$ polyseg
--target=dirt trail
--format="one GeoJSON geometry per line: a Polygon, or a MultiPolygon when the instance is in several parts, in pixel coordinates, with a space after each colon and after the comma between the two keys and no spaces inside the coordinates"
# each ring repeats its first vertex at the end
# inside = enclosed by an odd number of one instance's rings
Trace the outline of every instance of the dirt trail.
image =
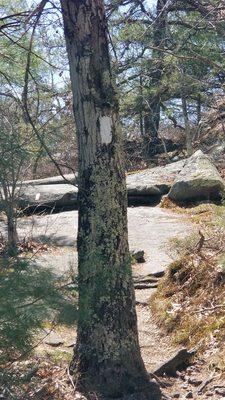
{"type": "MultiPolygon", "coordinates": [[[[170,211],[156,207],[141,206],[128,208],[128,224],[129,244],[131,250],[144,250],[146,261],[142,264],[137,264],[133,266],[133,276],[145,276],[149,274],[161,273],[171,261],[168,251],[168,245],[170,240],[174,237],[182,237],[191,231],[192,225],[180,214],[176,214],[170,211]]],[[[45,253],[38,257],[38,262],[43,265],[50,267],[57,275],[61,275],[67,272],[71,267],[76,271],[77,263],[76,239],[78,224],[78,211],[67,211],[62,213],[39,216],[35,215],[20,220],[18,225],[19,237],[31,236],[35,239],[54,244],[56,247],[53,251],[45,253]]],[[[155,289],[146,289],[142,290],[136,290],[136,301],[145,305],[137,304],[137,309],[140,343],[146,367],[149,372],[153,371],[157,366],[168,358],[176,350],[163,335],[152,319],[150,308],[146,306],[155,289]],[[159,344],[163,342],[163,347],[159,344]]]]}

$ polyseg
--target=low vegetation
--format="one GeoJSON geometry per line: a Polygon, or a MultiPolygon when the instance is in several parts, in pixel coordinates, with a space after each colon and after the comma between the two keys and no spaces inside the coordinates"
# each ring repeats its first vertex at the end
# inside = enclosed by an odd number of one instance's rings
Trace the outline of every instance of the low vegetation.
{"type": "Polygon", "coordinates": [[[4,393],[4,385],[13,392],[19,390],[20,386],[24,384],[24,380],[19,371],[14,369],[18,361],[25,359],[32,354],[33,350],[38,346],[57,324],[75,325],[76,317],[76,296],[75,283],[71,283],[71,277],[65,277],[63,280],[53,274],[51,270],[43,267],[39,268],[37,264],[30,258],[24,256],[22,257],[1,259],[0,272],[0,338],[1,342],[0,361],[0,394],[4,393]]]}
{"type": "Polygon", "coordinates": [[[180,240],[175,239],[171,245],[172,254],[178,258],[170,264],[157,292],[153,297],[151,305],[153,312],[158,323],[171,335],[173,340],[176,344],[188,346],[190,348],[194,347],[201,353],[213,344],[216,351],[220,348],[220,356],[217,355],[216,363],[218,368],[225,370],[225,366],[222,360],[221,355],[224,350],[225,326],[225,237],[225,207],[213,207],[214,213],[207,219],[207,223],[203,220],[201,230],[194,232],[187,238],[180,240]]]}

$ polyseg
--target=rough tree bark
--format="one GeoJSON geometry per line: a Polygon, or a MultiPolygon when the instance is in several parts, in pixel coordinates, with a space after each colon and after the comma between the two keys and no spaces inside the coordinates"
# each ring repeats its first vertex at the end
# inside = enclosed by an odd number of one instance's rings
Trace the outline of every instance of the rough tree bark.
{"type": "Polygon", "coordinates": [[[78,271],[79,303],[78,336],[71,368],[84,389],[100,393],[105,398],[122,396],[127,393],[140,391],[147,392],[145,399],[159,399],[160,395],[158,387],[149,381],[140,353],[138,338],[134,296],[127,233],[127,204],[124,168],[122,156],[122,141],[118,121],[118,101],[113,85],[109,59],[106,24],[103,0],[61,0],[65,36],[70,68],[78,140],[79,162],[79,218],[78,241],[78,271]]]}

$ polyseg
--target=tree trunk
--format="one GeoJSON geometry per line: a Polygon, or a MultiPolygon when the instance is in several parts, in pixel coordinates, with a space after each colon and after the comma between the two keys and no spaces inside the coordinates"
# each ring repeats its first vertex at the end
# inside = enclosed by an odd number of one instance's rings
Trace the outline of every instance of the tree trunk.
{"type": "Polygon", "coordinates": [[[190,156],[191,156],[193,152],[192,139],[191,129],[188,116],[187,104],[186,97],[184,96],[182,96],[182,103],[183,115],[185,126],[186,143],[187,155],[190,156]]]}
{"type": "Polygon", "coordinates": [[[200,93],[197,97],[197,104],[196,109],[197,119],[197,123],[199,126],[201,119],[201,96],[200,93]]]}
{"type": "Polygon", "coordinates": [[[61,0],[64,23],[64,29],[69,60],[78,140],[79,162],[79,217],[78,240],[78,276],[79,298],[78,335],[71,369],[76,375],[79,386],[107,397],[118,397],[128,393],[147,390],[149,399],[160,399],[159,390],[155,384],[149,382],[140,353],[138,340],[137,325],[127,232],[127,205],[124,166],[122,156],[122,140],[118,122],[118,106],[117,97],[113,87],[108,53],[107,28],[102,0],[61,0]]]}
{"type": "Polygon", "coordinates": [[[144,126],[145,136],[150,142],[152,138],[153,139],[158,138],[158,132],[160,120],[160,101],[159,96],[155,95],[153,99],[149,99],[148,105],[149,109],[147,113],[144,118],[144,126]]]}
{"type": "Polygon", "coordinates": [[[150,81],[149,86],[152,93],[147,100],[147,106],[148,108],[145,117],[145,143],[147,155],[151,149],[151,138],[153,141],[158,138],[158,132],[160,120],[160,105],[161,101],[159,92],[159,88],[162,77],[163,71],[163,49],[165,45],[166,35],[166,26],[168,10],[166,6],[167,0],[158,0],[156,10],[156,16],[153,28],[153,45],[152,58],[153,68],[150,75],[150,81]]]}
{"type": "Polygon", "coordinates": [[[143,116],[143,79],[142,72],[141,70],[140,79],[140,110],[139,114],[140,128],[141,137],[145,136],[144,135],[144,131],[143,116]]]}
{"type": "Polygon", "coordinates": [[[14,188],[11,189],[11,194],[9,191],[8,185],[2,179],[1,182],[2,188],[4,196],[0,195],[3,206],[3,209],[7,219],[7,249],[8,253],[13,254],[15,254],[17,251],[18,236],[17,231],[17,217],[16,212],[14,206],[15,201],[14,200],[14,188]]]}
{"type": "Polygon", "coordinates": [[[7,208],[6,214],[7,218],[7,225],[8,241],[7,245],[8,251],[8,253],[13,254],[15,254],[17,251],[18,234],[17,233],[17,223],[15,213],[12,205],[8,203],[7,208]]]}
{"type": "Polygon", "coordinates": [[[9,246],[12,247],[16,247],[18,239],[16,224],[14,219],[12,215],[7,215],[7,222],[8,238],[9,246]]]}
{"type": "Polygon", "coordinates": [[[36,179],[37,177],[37,171],[40,159],[41,159],[42,154],[43,150],[42,146],[41,146],[36,157],[35,157],[33,166],[32,171],[32,179],[36,179]]]}

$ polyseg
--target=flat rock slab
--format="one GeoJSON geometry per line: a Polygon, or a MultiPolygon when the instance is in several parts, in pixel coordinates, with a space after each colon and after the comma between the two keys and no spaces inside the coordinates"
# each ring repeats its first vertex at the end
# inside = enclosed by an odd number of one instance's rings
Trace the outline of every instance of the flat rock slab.
{"type": "MultiPolygon", "coordinates": [[[[172,261],[167,250],[167,245],[172,237],[183,237],[193,230],[193,226],[187,222],[184,221],[184,217],[180,214],[176,214],[170,211],[156,207],[145,207],[141,206],[128,208],[128,224],[129,242],[131,251],[138,249],[144,250],[146,263],[141,264],[137,264],[133,267],[134,275],[139,276],[144,276],[150,274],[159,274],[163,272],[168,264],[172,261]]],[[[76,244],[76,240],[78,224],[78,213],[75,209],[74,211],[67,211],[56,214],[43,215],[43,216],[36,215],[20,218],[18,222],[19,237],[31,237],[42,242],[55,245],[59,248],[48,254],[44,254],[40,257],[46,266],[53,266],[58,274],[63,273],[70,268],[76,258],[76,254],[73,249],[76,244]]],[[[4,229],[3,221],[0,225],[1,232],[4,229]]]]}
{"type": "Polygon", "coordinates": [[[64,174],[62,177],[61,175],[57,176],[50,177],[39,179],[32,180],[28,180],[23,182],[23,185],[46,185],[59,184],[63,184],[71,182],[71,184],[75,184],[77,180],[77,173],[73,174],[64,174]]]}
{"type": "Polygon", "coordinates": [[[78,189],[73,185],[67,184],[45,184],[35,185],[33,184],[22,186],[19,197],[19,204],[22,209],[26,209],[26,207],[31,207],[35,209],[46,208],[54,208],[54,207],[63,209],[63,207],[73,207],[77,205],[77,201],[78,189]]]}
{"type": "Polygon", "coordinates": [[[184,216],[180,214],[176,214],[170,211],[156,207],[134,207],[128,209],[128,229],[130,249],[143,249],[145,252],[145,258],[146,262],[142,264],[136,264],[134,267],[134,274],[144,276],[150,274],[160,275],[165,269],[168,264],[172,261],[168,251],[168,245],[170,240],[174,237],[182,237],[189,234],[194,227],[186,221],[184,221],[184,216]]]}

